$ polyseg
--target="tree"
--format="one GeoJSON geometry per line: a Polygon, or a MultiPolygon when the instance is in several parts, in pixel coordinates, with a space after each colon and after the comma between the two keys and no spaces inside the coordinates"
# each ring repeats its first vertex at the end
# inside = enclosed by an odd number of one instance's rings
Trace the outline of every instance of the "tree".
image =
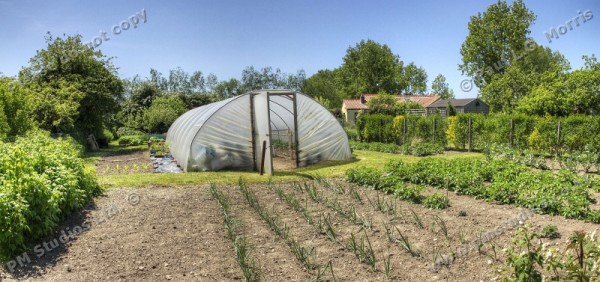
{"type": "Polygon", "coordinates": [[[502,0],[490,5],[484,13],[472,16],[468,25],[469,33],[461,47],[462,63],[458,67],[463,73],[473,77],[475,84],[481,89],[490,82],[495,74],[503,74],[508,66],[513,65],[526,50],[528,37],[531,25],[537,17],[525,5],[522,0],[515,0],[510,7],[506,1],[502,0]]]}
{"type": "Polygon", "coordinates": [[[145,129],[149,132],[156,132],[161,133],[166,132],[173,122],[180,116],[188,110],[184,102],[177,96],[169,96],[165,97],[160,97],[154,100],[149,108],[144,112],[144,121],[145,129]]]}
{"type": "Polygon", "coordinates": [[[432,88],[432,95],[439,96],[443,99],[452,99],[454,98],[454,94],[453,90],[449,88],[449,84],[446,82],[446,78],[441,74],[438,74],[435,78],[432,83],[431,90],[432,88]]]}
{"type": "Polygon", "coordinates": [[[260,71],[251,66],[245,68],[242,72],[241,88],[243,92],[261,89],[290,89],[299,91],[302,87],[306,78],[304,70],[299,70],[295,75],[293,74],[284,73],[277,67],[274,72],[272,67],[263,67],[260,71]]]}
{"type": "Polygon", "coordinates": [[[584,70],[596,70],[596,71],[600,70],[600,64],[597,59],[594,53],[591,56],[583,55],[582,58],[584,61],[584,70]]]}
{"type": "Polygon", "coordinates": [[[403,73],[403,78],[405,82],[405,86],[404,91],[408,94],[425,94],[427,91],[427,74],[425,70],[421,67],[417,67],[412,61],[404,68],[403,73]]]}
{"type": "Polygon", "coordinates": [[[362,93],[376,93],[383,90],[389,93],[399,93],[402,86],[402,81],[398,79],[401,73],[403,64],[400,60],[398,55],[394,54],[386,44],[382,45],[372,40],[363,40],[353,47],[348,48],[346,54],[343,59],[343,63],[340,68],[338,82],[340,86],[338,90],[342,96],[358,97],[362,93]]]}
{"type": "Polygon", "coordinates": [[[13,79],[0,77],[0,139],[9,136],[14,136],[21,135],[34,128],[35,125],[32,113],[33,109],[31,99],[31,93],[22,87],[13,79]]]}
{"type": "Polygon", "coordinates": [[[395,95],[389,94],[382,90],[375,96],[368,101],[367,104],[369,107],[369,112],[377,114],[377,113],[395,116],[405,114],[407,109],[423,109],[422,105],[416,102],[412,101],[398,101],[395,95]]]}
{"type": "Polygon", "coordinates": [[[329,70],[320,70],[315,74],[309,78],[305,81],[301,91],[302,92],[314,98],[321,97],[322,100],[326,100],[328,105],[333,108],[340,108],[342,105],[342,97],[338,96],[337,89],[336,81],[335,80],[336,76],[335,71],[329,70]]]}
{"type": "Polygon", "coordinates": [[[490,106],[490,111],[493,112],[512,113],[517,106],[522,98],[526,97],[539,82],[540,74],[526,72],[522,69],[516,66],[511,66],[506,69],[505,74],[494,74],[494,79],[481,90],[482,99],[490,106]]]}
{"type": "Polygon", "coordinates": [[[46,49],[38,50],[35,56],[30,59],[30,65],[22,69],[19,74],[19,81],[28,88],[32,90],[36,117],[42,126],[54,131],[74,133],[82,140],[88,134],[101,135],[107,119],[118,111],[118,103],[122,97],[124,90],[123,83],[117,76],[116,68],[100,51],[96,51],[82,44],[80,35],[55,38],[49,33],[46,38],[47,45],[46,49]]]}
{"type": "Polygon", "coordinates": [[[223,99],[231,97],[242,94],[244,90],[241,86],[241,82],[236,79],[232,78],[231,80],[225,81],[220,82],[215,88],[213,92],[214,96],[218,97],[219,99],[223,99]]]}
{"type": "Polygon", "coordinates": [[[389,94],[384,91],[380,91],[379,93],[370,99],[367,103],[370,113],[380,113],[394,115],[395,113],[395,105],[397,104],[397,100],[395,96],[389,94]]]}

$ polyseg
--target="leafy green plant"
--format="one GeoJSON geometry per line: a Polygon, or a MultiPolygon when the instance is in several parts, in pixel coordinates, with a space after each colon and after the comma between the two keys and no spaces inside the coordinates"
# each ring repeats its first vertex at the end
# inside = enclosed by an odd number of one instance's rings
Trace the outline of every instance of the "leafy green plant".
{"type": "Polygon", "coordinates": [[[558,229],[556,225],[547,225],[543,227],[540,237],[545,238],[551,239],[555,239],[560,238],[560,234],[558,233],[558,229]]]}
{"type": "Polygon", "coordinates": [[[445,209],[445,208],[449,207],[449,199],[445,196],[441,194],[437,193],[435,193],[429,196],[428,196],[423,199],[423,205],[428,208],[435,209],[445,209]]]}
{"type": "Polygon", "coordinates": [[[27,245],[54,231],[60,219],[69,214],[80,209],[93,197],[101,194],[103,190],[96,180],[94,168],[86,167],[82,158],[83,148],[75,143],[73,139],[68,138],[52,139],[47,133],[33,132],[25,136],[19,137],[12,143],[0,143],[0,214],[0,256],[11,256],[25,250],[27,245]]]}

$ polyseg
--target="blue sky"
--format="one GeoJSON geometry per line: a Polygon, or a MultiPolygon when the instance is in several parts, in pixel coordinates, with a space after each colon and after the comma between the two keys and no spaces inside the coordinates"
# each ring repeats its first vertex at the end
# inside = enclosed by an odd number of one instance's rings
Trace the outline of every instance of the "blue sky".
{"type": "MultiPolygon", "coordinates": [[[[343,1],[339,0],[273,1],[88,1],[60,0],[54,1],[0,0],[0,73],[13,77],[39,49],[45,48],[44,36],[49,30],[54,36],[81,34],[84,41],[91,41],[103,31],[107,31],[108,41],[103,41],[99,47],[105,55],[113,57],[121,77],[126,78],[138,74],[147,77],[151,67],[165,73],[179,66],[189,72],[200,70],[205,74],[214,73],[219,79],[240,78],[243,68],[253,65],[257,68],[271,66],[292,74],[303,68],[309,76],[321,69],[332,69],[340,66],[347,49],[363,39],[371,39],[387,45],[407,63],[412,61],[425,68],[429,76],[429,85],[437,74],[444,74],[457,97],[475,97],[478,91],[463,92],[459,83],[466,78],[456,67],[461,62],[460,47],[468,33],[467,25],[471,16],[483,11],[496,0],[445,1],[441,0],[401,1],[343,1]],[[146,22],[113,35],[112,28],[143,9],[146,13],[146,22]]],[[[582,66],[581,56],[595,54],[600,57],[600,1],[593,0],[524,1],[528,8],[538,16],[531,30],[531,36],[539,43],[565,54],[574,70],[582,66]],[[593,18],[549,43],[544,33],[552,27],[556,28],[586,10],[592,10],[593,18]]]]}

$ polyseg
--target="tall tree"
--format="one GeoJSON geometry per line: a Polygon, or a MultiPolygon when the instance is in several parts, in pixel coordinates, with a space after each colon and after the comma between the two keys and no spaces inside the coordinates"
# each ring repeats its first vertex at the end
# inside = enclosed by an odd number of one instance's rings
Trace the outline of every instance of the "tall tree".
{"type": "Polygon", "coordinates": [[[406,94],[426,94],[427,90],[427,74],[425,70],[421,67],[417,67],[412,61],[404,68],[403,73],[403,78],[406,84],[405,88],[403,89],[406,94]]]}
{"type": "Polygon", "coordinates": [[[530,26],[537,17],[525,5],[522,0],[516,0],[509,6],[505,0],[499,0],[497,3],[490,5],[484,13],[472,16],[468,25],[469,33],[461,47],[462,63],[458,66],[462,72],[474,78],[474,82],[480,89],[490,82],[495,74],[503,74],[508,66],[513,65],[520,55],[528,48],[526,44],[530,30],[530,26]]]}
{"type": "Polygon", "coordinates": [[[446,78],[441,74],[437,74],[439,75],[434,78],[431,88],[432,90],[432,95],[439,96],[443,99],[452,99],[454,98],[454,94],[453,90],[449,88],[449,84],[446,82],[446,78]]]}
{"type": "Polygon", "coordinates": [[[377,93],[380,89],[390,93],[400,93],[401,83],[398,78],[398,74],[402,69],[402,64],[398,55],[394,54],[386,44],[382,45],[372,40],[363,40],[353,47],[349,47],[343,59],[343,64],[340,68],[338,81],[340,84],[339,92],[346,93],[344,96],[358,97],[361,93],[377,93]]]}
{"type": "Polygon", "coordinates": [[[99,51],[91,49],[83,44],[79,35],[62,38],[55,38],[49,33],[46,38],[47,48],[37,51],[36,55],[30,60],[30,65],[22,69],[19,74],[19,80],[27,87],[33,89],[35,108],[38,120],[42,125],[46,124],[52,131],[74,130],[81,138],[91,133],[101,135],[106,120],[118,111],[118,102],[122,97],[124,90],[122,81],[117,77],[116,67],[99,51]],[[57,126],[69,119],[73,119],[73,129],[68,126],[57,126]],[[58,95],[61,99],[52,99],[58,95]]]}
{"type": "Polygon", "coordinates": [[[342,98],[337,95],[337,86],[335,80],[335,71],[329,70],[319,70],[318,72],[306,80],[301,90],[304,93],[316,99],[320,97],[320,100],[326,100],[328,105],[333,108],[337,108],[341,107],[342,103],[342,98]]]}

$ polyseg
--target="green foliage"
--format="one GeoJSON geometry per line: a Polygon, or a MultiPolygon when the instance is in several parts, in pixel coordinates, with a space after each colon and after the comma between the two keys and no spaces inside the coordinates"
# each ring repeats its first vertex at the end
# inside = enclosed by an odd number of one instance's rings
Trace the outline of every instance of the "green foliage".
{"type": "Polygon", "coordinates": [[[393,142],[394,138],[392,135],[392,128],[393,116],[382,114],[360,114],[357,121],[357,126],[359,134],[362,140],[369,142],[375,141],[380,142],[393,142]]]}
{"type": "Polygon", "coordinates": [[[100,136],[107,120],[118,111],[118,101],[121,97],[124,90],[122,81],[116,76],[116,69],[112,64],[100,51],[96,51],[84,45],[81,41],[81,36],[68,36],[64,38],[54,38],[49,33],[46,39],[48,45],[46,49],[39,50],[30,61],[30,66],[23,68],[19,74],[19,80],[26,87],[30,89],[33,97],[34,115],[42,128],[54,132],[72,133],[84,139],[89,134],[100,136]]]}
{"type": "Polygon", "coordinates": [[[544,245],[538,239],[536,234],[529,232],[527,227],[517,229],[516,237],[513,240],[513,245],[505,250],[508,256],[506,263],[503,267],[502,278],[503,281],[597,281],[600,277],[600,271],[597,266],[597,263],[600,258],[600,245],[595,231],[591,233],[587,233],[582,231],[576,231],[570,238],[570,242],[566,249],[562,250],[544,245]]]}
{"type": "Polygon", "coordinates": [[[52,232],[56,227],[60,219],[82,208],[92,196],[100,194],[102,190],[96,181],[93,169],[86,167],[81,157],[82,149],[70,139],[51,139],[47,134],[37,133],[31,133],[23,137],[19,137],[14,143],[0,143],[0,197],[0,227],[0,255],[10,256],[24,250],[28,244],[52,232]]]}
{"type": "Polygon", "coordinates": [[[560,238],[560,234],[558,233],[558,229],[556,225],[547,225],[545,226],[544,226],[541,232],[541,237],[544,238],[553,239],[560,238]]]}
{"type": "Polygon", "coordinates": [[[428,208],[435,209],[444,209],[450,206],[449,203],[449,199],[445,196],[439,193],[435,193],[429,196],[428,196],[423,199],[423,205],[428,208]]]}
{"type": "Polygon", "coordinates": [[[442,100],[443,99],[454,99],[454,94],[453,90],[449,88],[449,84],[446,82],[446,78],[441,74],[437,74],[439,75],[434,78],[431,88],[432,90],[432,95],[440,96],[442,100]]]}
{"type": "Polygon", "coordinates": [[[375,188],[379,187],[379,183],[381,176],[381,172],[374,168],[368,167],[358,167],[356,168],[352,168],[346,171],[346,180],[350,182],[360,184],[358,185],[371,186],[375,188]]]}
{"type": "Polygon", "coordinates": [[[149,139],[144,135],[124,135],[126,136],[121,136],[118,141],[118,144],[122,146],[138,146],[144,144],[149,139]]]}
{"type": "Polygon", "coordinates": [[[336,75],[336,71],[329,70],[320,70],[315,74],[309,78],[305,80],[304,84],[301,90],[304,93],[314,98],[320,97],[324,100],[329,102],[329,106],[332,108],[340,108],[342,105],[342,97],[338,96],[337,94],[336,75]]]}
{"type": "Polygon", "coordinates": [[[516,64],[520,58],[516,56],[525,50],[527,37],[530,32],[529,28],[535,19],[535,15],[526,7],[522,0],[518,0],[513,2],[511,7],[504,1],[498,1],[497,3],[490,5],[484,13],[472,16],[468,25],[469,33],[462,45],[460,52],[462,56],[462,64],[459,65],[459,69],[464,73],[475,78],[476,85],[481,88],[491,81],[494,75],[504,73],[504,67],[516,64]]]}
{"type": "Polygon", "coordinates": [[[149,132],[156,132],[161,133],[166,132],[173,122],[181,115],[187,111],[187,107],[179,97],[172,96],[170,97],[160,97],[155,99],[152,104],[144,114],[145,129],[149,132]]]}
{"type": "Polygon", "coordinates": [[[506,249],[507,256],[506,265],[503,274],[503,281],[542,281],[542,274],[537,268],[543,268],[543,263],[544,259],[542,251],[542,247],[534,242],[538,237],[533,233],[528,232],[528,228],[519,228],[517,231],[516,238],[513,239],[513,246],[506,249]]]}
{"type": "Polygon", "coordinates": [[[35,125],[32,113],[33,109],[32,107],[31,94],[28,90],[22,87],[15,81],[9,78],[4,78],[0,77],[0,139],[9,136],[15,136],[20,135],[34,128],[35,125]]]}

